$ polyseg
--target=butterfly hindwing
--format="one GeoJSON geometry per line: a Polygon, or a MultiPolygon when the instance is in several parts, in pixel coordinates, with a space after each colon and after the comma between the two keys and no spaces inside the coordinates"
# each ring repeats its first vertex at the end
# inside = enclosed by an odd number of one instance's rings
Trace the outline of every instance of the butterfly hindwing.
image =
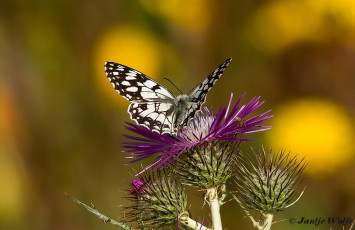
{"type": "Polygon", "coordinates": [[[134,102],[129,105],[128,111],[132,119],[136,121],[137,123],[146,127],[151,130],[158,131],[156,132],[163,133],[170,132],[172,129],[172,118],[170,114],[171,107],[171,103],[144,103],[146,104],[138,103],[134,103],[134,102]]]}
{"type": "Polygon", "coordinates": [[[226,68],[232,60],[233,59],[229,58],[217,68],[209,75],[189,94],[189,99],[194,103],[191,103],[187,109],[187,112],[186,117],[183,123],[185,125],[187,124],[188,120],[189,120],[194,117],[195,113],[201,108],[202,104],[206,101],[206,97],[208,92],[213,86],[216,82],[221,76],[226,68]]]}

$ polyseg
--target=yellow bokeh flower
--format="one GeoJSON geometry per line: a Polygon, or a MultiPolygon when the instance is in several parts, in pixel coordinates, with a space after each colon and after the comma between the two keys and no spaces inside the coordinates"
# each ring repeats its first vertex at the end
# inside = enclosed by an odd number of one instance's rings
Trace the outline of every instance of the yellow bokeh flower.
{"type": "Polygon", "coordinates": [[[290,102],[274,111],[275,118],[271,120],[273,128],[266,134],[266,140],[268,144],[274,147],[287,149],[294,153],[298,153],[306,157],[306,160],[309,164],[305,172],[313,176],[325,175],[329,173],[333,173],[341,167],[348,165],[353,161],[355,149],[352,142],[355,140],[353,121],[344,108],[340,105],[330,101],[322,99],[310,98],[290,102]]]}
{"type": "Polygon", "coordinates": [[[312,13],[312,9],[306,6],[299,1],[288,0],[284,1],[274,1],[264,7],[257,13],[253,22],[250,28],[251,38],[255,45],[264,50],[272,52],[277,52],[301,40],[318,40],[322,38],[322,30],[320,16],[312,13]]]}
{"type": "Polygon", "coordinates": [[[206,29],[210,22],[211,7],[211,3],[203,0],[192,0],[188,1],[178,0],[141,0],[142,5],[148,10],[153,13],[158,15],[163,18],[167,20],[171,23],[179,27],[187,30],[191,32],[200,32],[206,29]]]}
{"type": "Polygon", "coordinates": [[[318,14],[323,14],[321,15],[327,16],[333,20],[333,23],[337,24],[338,26],[343,27],[354,29],[355,29],[355,1],[351,0],[336,0],[338,1],[330,0],[302,0],[304,1],[318,14]]]}
{"type": "Polygon", "coordinates": [[[354,33],[355,27],[355,1],[351,0],[340,0],[336,1],[332,0],[276,0],[266,4],[258,10],[248,29],[248,33],[252,42],[259,48],[268,52],[280,52],[288,47],[303,41],[309,41],[318,42],[327,41],[334,37],[345,40],[354,33]]]}
{"type": "Polygon", "coordinates": [[[106,95],[120,101],[123,109],[128,107],[126,102],[122,103],[125,99],[117,94],[112,88],[112,86],[106,78],[104,70],[104,63],[107,61],[117,62],[128,66],[138,70],[152,78],[155,78],[158,74],[160,67],[160,62],[162,58],[161,52],[162,47],[157,38],[145,31],[144,29],[125,26],[117,26],[119,27],[112,28],[102,35],[98,40],[93,53],[93,59],[96,76],[99,89],[106,95]]]}

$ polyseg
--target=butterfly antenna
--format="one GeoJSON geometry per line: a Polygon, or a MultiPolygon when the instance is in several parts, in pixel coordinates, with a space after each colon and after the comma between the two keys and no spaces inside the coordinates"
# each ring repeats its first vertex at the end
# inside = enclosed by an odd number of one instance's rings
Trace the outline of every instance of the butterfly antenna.
{"type": "Polygon", "coordinates": [[[190,90],[188,94],[190,94],[194,89],[198,87],[201,83],[196,84],[191,90],[190,90]]]}
{"type": "Polygon", "coordinates": [[[169,81],[182,95],[183,93],[171,80],[167,78],[163,78],[163,79],[169,81]]]}

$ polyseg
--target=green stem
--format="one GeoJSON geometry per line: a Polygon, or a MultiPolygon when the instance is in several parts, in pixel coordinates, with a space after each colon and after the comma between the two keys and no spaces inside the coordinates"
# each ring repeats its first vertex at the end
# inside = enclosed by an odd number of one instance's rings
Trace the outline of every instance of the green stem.
{"type": "Polygon", "coordinates": [[[125,230],[135,230],[135,229],[122,222],[118,222],[110,218],[105,215],[104,215],[98,211],[96,209],[89,206],[76,199],[68,194],[65,193],[66,196],[75,202],[83,207],[87,210],[92,213],[98,217],[105,223],[109,223],[113,225],[121,228],[125,230]]]}
{"type": "Polygon", "coordinates": [[[260,230],[270,230],[271,228],[272,223],[273,219],[273,214],[269,213],[270,214],[263,214],[264,219],[263,224],[260,224],[260,222],[256,221],[255,220],[248,210],[249,209],[245,208],[241,201],[233,194],[232,195],[237,202],[246,214],[250,219],[252,222],[254,227],[260,230]]]}
{"type": "Polygon", "coordinates": [[[232,195],[233,197],[243,210],[250,219],[252,222],[254,227],[259,228],[260,226],[259,222],[255,221],[255,220],[248,210],[246,209],[248,208],[245,208],[241,201],[233,194],[232,195]]]}

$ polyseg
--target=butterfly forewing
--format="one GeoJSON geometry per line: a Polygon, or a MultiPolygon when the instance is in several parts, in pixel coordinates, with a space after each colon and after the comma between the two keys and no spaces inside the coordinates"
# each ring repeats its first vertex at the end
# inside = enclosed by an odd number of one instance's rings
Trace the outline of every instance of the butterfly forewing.
{"type": "Polygon", "coordinates": [[[106,74],[115,89],[124,97],[130,101],[135,101],[140,103],[145,102],[158,102],[163,99],[174,99],[175,95],[163,86],[155,81],[144,74],[138,71],[126,66],[112,62],[105,62],[105,68],[106,74]]]}
{"type": "Polygon", "coordinates": [[[221,76],[226,68],[229,64],[232,59],[230,58],[223,63],[213,72],[204,79],[190,94],[191,100],[201,105],[205,102],[208,91],[212,88],[215,83],[221,76]]]}
{"type": "Polygon", "coordinates": [[[175,95],[163,86],[142,73],[129,67],[112,62],[105,62],[105,68],[106,74],[116,91],[131,102],[131,104],[128,109],[131,119],[144,126],[152,130],[158,131],[159,133],[170,132],[172,125],[172,116],[167,115],[171,108],[175,95]]]}
{"type": "Polygon", "coordinates": [[[189,104],[191,105],[187,108],[187,112],[186,117],[183,123],[185,125],[187,124],[188,120],[189,120],[194,117],[194,114],[201,108],[202,104],[206,101],[206,97],[208,92],[213,86],[218,79],[220,78],[227,66],[228,66],[232,59],[230,58],[223,63],[213,72],[204,79],[189,95],[189,100],[194,103],[189,104]]]}

